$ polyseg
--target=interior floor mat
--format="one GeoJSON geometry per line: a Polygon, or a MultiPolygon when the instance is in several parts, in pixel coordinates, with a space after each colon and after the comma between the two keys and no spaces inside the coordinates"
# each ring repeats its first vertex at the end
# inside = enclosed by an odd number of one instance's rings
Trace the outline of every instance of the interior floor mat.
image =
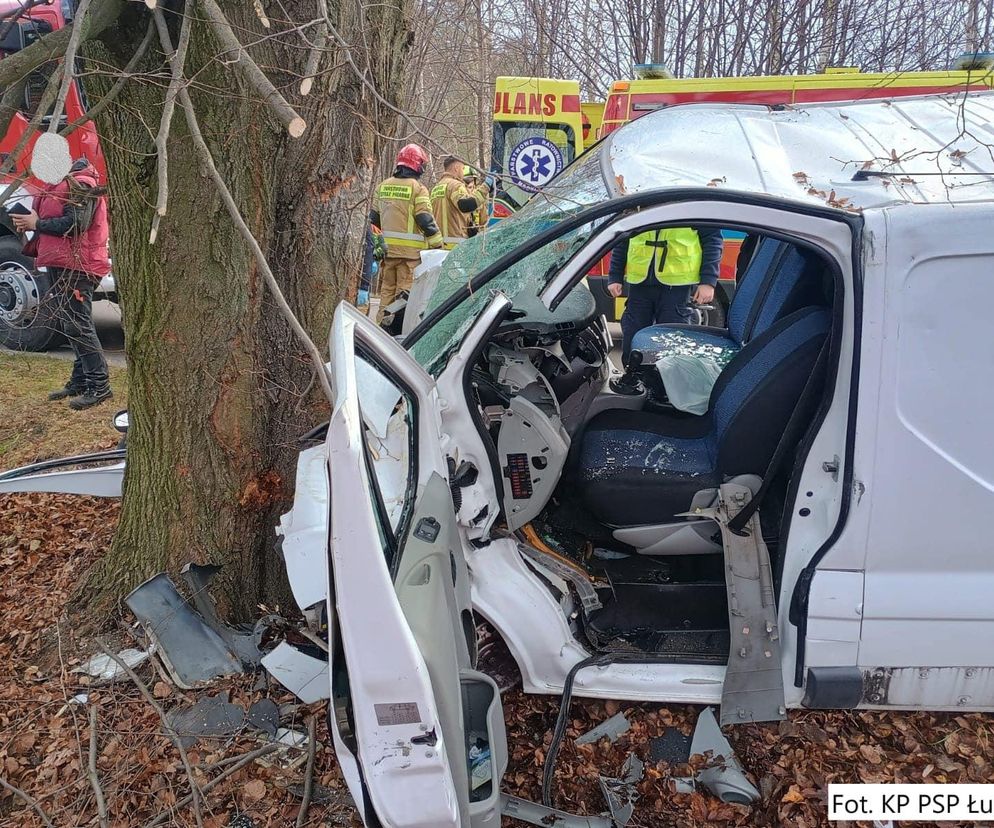
{"type": "Polygon", "coordinates": [[[631,646],[648,653],[678,655],[683,659],[701,658],[709,662],[727,658],[729,640],[725,586],[722,582],[670,583],[635,582],[614,582],[611,590],[602,590],[603,609],[590,614],[584,629],[592,643],[603,651],[625,651],[631,646]]]}
{"type": "Polygon", "coordinates": [[[699,630],[662,632],[648,629],[637,630],[633,629],[618,632],[599,630],[595,625],[587,624],[584,629],[589,643],[598,653],[641,653],[658,657],[667,656],[677,663],[702,664],[726,664],[728,655],[729,635],[727,630],[709,631],[699,630]]]}

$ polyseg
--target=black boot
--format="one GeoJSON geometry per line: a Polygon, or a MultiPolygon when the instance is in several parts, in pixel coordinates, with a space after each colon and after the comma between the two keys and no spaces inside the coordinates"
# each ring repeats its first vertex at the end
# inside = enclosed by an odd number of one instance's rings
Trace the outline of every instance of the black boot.
{"type": "Polygon", "coordinates": [[[70,408],[74,410],[82,410],[97,405],[106,400],[111,399],[113,395],[109,383],[97,387],[91,386],[87,388],[84,392],[72,398],[69,403],[70,408]]]}
{"type": "Polygon", "coordinates": [[[51,401],[55,401],[78,396],[85,393],[85,387],[70,381],[62,388],[49,393],[48,398],[51,401]]]}

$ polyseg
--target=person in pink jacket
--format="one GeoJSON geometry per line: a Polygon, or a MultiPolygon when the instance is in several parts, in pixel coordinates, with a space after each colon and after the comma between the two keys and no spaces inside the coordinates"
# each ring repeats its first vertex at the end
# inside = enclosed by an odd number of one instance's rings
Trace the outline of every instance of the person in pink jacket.
{"type": "Polygon", "coordinates": [[[92,311],[93,292],[102,277],[110,273],[110,262],[108,250],[109,232],[106,191],[100,184],[96,170],[87,160],[81,159],[73,164],[72,170],[66,178],[35,196],[32,212],[10,215],[19,231],[34,231],[34,236],[25,246],[25,253],[34,256],[37,267],[45,267],[52,277],[57,322],[72,347],[75,357],[71,376],[65,386],[49,395],[50,400],[70,399],[69,405],[76,410],[87,408],[112,397],[107,364],[93,324],[92,311]]]}

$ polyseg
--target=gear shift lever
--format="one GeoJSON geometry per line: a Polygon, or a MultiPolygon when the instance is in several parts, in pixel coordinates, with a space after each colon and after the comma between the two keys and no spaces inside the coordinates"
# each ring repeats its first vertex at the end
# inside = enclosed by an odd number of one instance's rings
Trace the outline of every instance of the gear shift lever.
{"type": "Polygon", "coordinates": [[[634,395],[642,394],[644,390],[642,383],[638,376],[638,372],[644,360],[644,354],[638,350],[634,350],[630,353],[625,372],[621,377],[611,380],[610,386],[612,391],[619,394],[634,395]]]}

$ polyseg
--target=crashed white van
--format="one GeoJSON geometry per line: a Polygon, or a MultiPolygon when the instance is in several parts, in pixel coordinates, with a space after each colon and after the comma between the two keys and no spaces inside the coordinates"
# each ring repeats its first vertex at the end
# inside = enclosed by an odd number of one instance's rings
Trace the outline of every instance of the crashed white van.
{"type": "Polygon", "coordinates": [[[528,692],[721,705],[722,722],[776,719],[792,706],[994,709],[994,546],[982,520],[994,507],[994,446],[986,424],[994,378],[994,159],[994,96],[978,94],[790,109],[693,105],[654,113],[625,127],[581,158],[517,216],[454,249],[438,271],[419,325],[399,344],[346,304],[339,308],[330,338],[336,402],[325,442],[301,453],[295,508],[283,519],[284,549],[297,600],[329,623],[333,732],[342,766],[366,824],[434,826],[498,825],[496,798],[507,754],[499,694],[490,678],[474,670],[475,612],[498,630],[516,660],[528,692]],[[659,326],[639,334],[643,378],[611,376],[609,339],[582,277],[618,240],[655,228],[690,225],[738,230],[749,237],[727,330],[659,326]],[[703,416],[673,409],[645,372],[659,353],[707,353],[722,366],[703,416]],[[478,787],[472,755],[485,743],[493,762],[478,787]]]}

